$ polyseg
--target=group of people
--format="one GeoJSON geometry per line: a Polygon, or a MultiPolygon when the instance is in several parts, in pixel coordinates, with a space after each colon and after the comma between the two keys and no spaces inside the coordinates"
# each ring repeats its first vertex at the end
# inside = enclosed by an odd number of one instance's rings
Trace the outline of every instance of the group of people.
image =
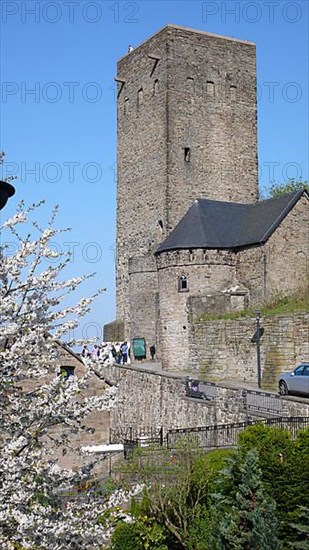
{"type": "MultiPolygon", "coordinates": [[[[131,350],[130,344],[126,340],[122,343],[110,343],[112,342],[106,343],[103,342],[100,346],[95,344],[90,352],[87,345],[84,345],[81,354],[82,357],[86,358],[86,357],[90,358],[94,361],[101,359],[103,361],[108,358],[113,358],[118,365],[123,364],[123,365],[131,363],[131,350]]],[[[156,351],[154,344],[149,348],[151,359],[154,360],[156,351]]]]}
{"type": "Polygon", "coordinates": [[[115,359],[117,364],[126,364],[131,362],[131,353],[130,346],[127,341],[122,342],[124,343],[115,343],[114,348],[116,353],[114,356],[115,359]]]}
{"type": "Polygon", "coordinates": [[[93,359],[91,360],[96,361],[101,358],[103,361],[108,358],[114,358],[117,364],[125,364],[130,363],[130,345],[126,340],[122,343],[102,343],[100,346],[96,344],[93,346],[92,350],[89,350],[88,346],[84,345],[83,350],[82,348],[81,356],[85,358],[87,357],[93,359]]]}

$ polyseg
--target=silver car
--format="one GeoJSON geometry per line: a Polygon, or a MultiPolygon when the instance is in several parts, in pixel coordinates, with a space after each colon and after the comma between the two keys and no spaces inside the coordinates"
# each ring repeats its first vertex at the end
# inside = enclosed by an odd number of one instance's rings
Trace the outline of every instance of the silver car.
{"type": "Polygon", "coordinates": [[[309,363],[303,363],[298,366],[291,372],[287,373],[281,373],[279,380],[279,391],[280,395],[287,395],[290,393],[304,394],[309,396],[309,363]]]}

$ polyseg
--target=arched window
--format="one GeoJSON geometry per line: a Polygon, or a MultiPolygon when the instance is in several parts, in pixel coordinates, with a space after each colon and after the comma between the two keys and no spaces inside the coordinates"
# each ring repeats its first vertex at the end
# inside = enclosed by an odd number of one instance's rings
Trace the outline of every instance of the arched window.
{"type": "Polygon", "coordinates": [[[184,158],[185,162],[190,162],[191,158],[191,151],[190,147],[185,147],[184,150],[184,158]]]}
{"type": "Polygon", "coordinates": [[[186,292],[189,290],[188,285],[188,278],[184,275],[183,275],[179,277],[178,282],[178,291],[181,292],[186,292]]]}
{"type": "Polygon", "coordinates": [[[230,87],[230,98],[233,102],[234,101],[237,99],[237,87],[233,85],[231,86],[230,87]]]}

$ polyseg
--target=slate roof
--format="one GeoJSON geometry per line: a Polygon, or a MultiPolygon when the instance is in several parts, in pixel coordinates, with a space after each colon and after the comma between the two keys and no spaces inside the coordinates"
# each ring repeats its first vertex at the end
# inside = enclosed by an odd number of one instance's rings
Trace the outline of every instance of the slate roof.
{"type": "Polygon", "coordinates": [[[170,250],[203,248],[222,249],[236,249],[265,243],[298,201],[303,194],[308,194],[304,189],[284,195],[252,204],[233,203],[204,199],[196,199],[187,212],[175,228],[158,248],[156,254],[170,250]]]}

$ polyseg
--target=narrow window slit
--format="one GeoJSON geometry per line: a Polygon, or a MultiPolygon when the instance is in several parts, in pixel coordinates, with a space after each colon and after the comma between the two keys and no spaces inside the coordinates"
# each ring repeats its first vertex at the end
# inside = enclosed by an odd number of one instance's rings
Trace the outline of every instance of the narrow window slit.
{"type": "Polygon", "coordinates": [[[184,158],[185,162],[190,162],[191,153],[191,149],[189,147],[185,147],[184,150],[184,158]]]}

